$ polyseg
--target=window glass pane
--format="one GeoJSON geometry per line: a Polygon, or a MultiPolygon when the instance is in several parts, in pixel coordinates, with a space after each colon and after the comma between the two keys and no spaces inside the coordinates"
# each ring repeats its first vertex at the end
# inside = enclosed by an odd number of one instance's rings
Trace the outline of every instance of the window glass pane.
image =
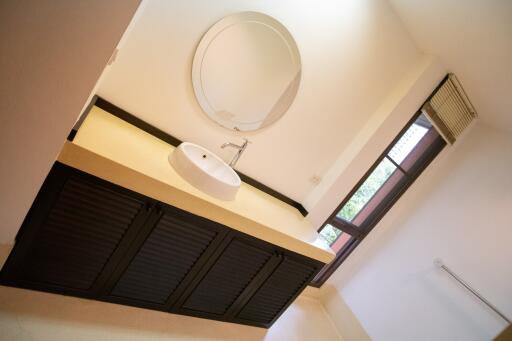
{"type": "Polygon", "coordinates": [[[389,200],[389,196],[393,195],[405,185],[405,179],[404,174],[401,170],[397,169],[387,180],[376,193],[352,220],[352,224],[357,226],[361,226],[366,220],[366,219],[371,218],[373,214],[379,211],[379,206],[389,200]]]}
{"type": "Polygon", "coordinates": [[[319,233],[328,241],[331,248],[337,253],[336,260],[325,266],[312,282],[317,285],[322,285],[326,280],[366,235],[360,233],[363,226],[366,232],[370,232],[398,199],[400,194],[410,185],[427,166],[432,159],[439,153],[446,144],[442,138],[425,116],[420,115],[403,133],[397,136],[397,142],[388,146],[389,153],[383,153],[377,166],[370,175],[364,178],[362,185],[356,187],[354,194],[347,200],[339,212],[336,212],[336,217],[329,221],[336,225],[325,225],[319,233]],[[356,237],[344,231],[353,232],[356,237]]]}
{"type": "Polygon", "coordinates": [[[340,251],[353,237],[349,234],[344,232],[333,226],[328,224],[320,231],[320,235],[327,241],[329,245],[336,253],[340,251]]]}
{"type": "Polygon", "coordinates": [[[329,224],[327,224],[320,232],[319,234],[327,241],[329,245],[332,245],[336,240],[343,232],[335,227],[329,224]]]}
{"type": "Polygon", "coordinates": [[[351,222],[361,210],[397,168],[385,157],[380,163],[349,200],[337,214],[337,217],[344,219],[347,221],[351,222]]]}
{"type": "Polygon", "coordinates": [[[430,129],[431,125],[427,119],[421,114],[418,118],[409,128],[396,143],[388,154],[397,164],[401,164],[414,148],[430,129]]]}

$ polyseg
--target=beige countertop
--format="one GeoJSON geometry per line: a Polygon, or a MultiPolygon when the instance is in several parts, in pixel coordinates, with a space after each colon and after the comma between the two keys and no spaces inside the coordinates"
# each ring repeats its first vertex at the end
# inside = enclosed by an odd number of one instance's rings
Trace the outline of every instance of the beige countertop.
{"type": "Polygon", "coordinates": [[[77,133],[73,142],[67,142],[58,157],[58,161],[139,193],[225,225],[242,232],[306,256],[328,263],[334,258],[334,254],[325,241],[319,238],[309,221],[303,217],[297,209],[243,182],[234,201],[223,201],[212,197],[195,188],[178,175],[168,162],[168,155],[175,149],[171,145],[112,115],[97,107],[93,107],[77,133]]]}

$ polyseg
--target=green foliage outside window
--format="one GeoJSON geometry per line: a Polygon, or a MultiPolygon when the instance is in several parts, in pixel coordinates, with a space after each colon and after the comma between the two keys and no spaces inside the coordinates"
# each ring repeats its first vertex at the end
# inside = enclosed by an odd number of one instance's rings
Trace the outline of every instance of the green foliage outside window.
{"type": "Polygon", "coordinates": [[[345,205],[343,207],[337,215],[337,217],[341,218],[347,221],[352,221],[354,218],[385,182],[389,178],[396,168],[388,159],[384,158],[371,174],[345,205]]]}
{"type": "Polygon", "coordinates": [[[321,230],[320,235],[324,237],[327,242],[331,245],[335,242],[338,237],[342,234],[342,231],[329,224],[328,224],[321,230]]]}

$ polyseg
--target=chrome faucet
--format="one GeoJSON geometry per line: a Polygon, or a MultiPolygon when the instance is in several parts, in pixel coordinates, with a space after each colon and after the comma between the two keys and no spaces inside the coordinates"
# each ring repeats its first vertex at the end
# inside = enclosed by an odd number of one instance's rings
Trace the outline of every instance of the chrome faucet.
{"type": "Polygon", "coordinates": [[[229,164],[230,167],[234,168],[241,155],[245,150],[247,147],[248,143],[251,143],[245,137],[242,145],[239,145],[229,142],[222,144],[221,147],[223,149],[227,147],[232,147],[237,149],[236,153],[233,157],[229,164]]]}

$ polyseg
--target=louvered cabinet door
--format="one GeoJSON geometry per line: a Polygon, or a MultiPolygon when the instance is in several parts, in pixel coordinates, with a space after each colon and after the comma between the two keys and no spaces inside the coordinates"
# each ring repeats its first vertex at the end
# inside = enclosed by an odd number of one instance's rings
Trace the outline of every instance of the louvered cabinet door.
{"type": "Polygon", "coordinates": [[[233,321],[246,324],[252,324],[265,327],[270,327],[275,321],[302,291],[321,268],[322,264],[302,256],[293,256],[284,254],[280,263],[254,294],[236,314],[233,321]]]}
{"type": "Polygon", "coordinates": [[[111,280],[111,286],[107,291],[106,300],[121,303],[162,310],[168,310],[170,305],[187,286],[196,273],[218,246],[227,232],[225,227],[187,212],[160,203],[147,224],[150,228],[142,234],[131,248],[135,252],[131,255],[127,255],[124,264],[119,265],[117,272],[111,280]]]}
{"type": "Polygon", "coordinates": [[[141,196],[69,167],[56,162],[47,178],[22,226],[14,248],[2,271],[2,281],[7,284],[60,293],[70,294],[87,297],[94,297],[102,283],[102,275],[115,261],[116,251],[128,235],[134,235],[138,227],[143,224],[148,215],[145,199],[141,196]]]}
{"type": "Polygon", "coordinates": [[[231,314],[247,297],[253,290],[253,286],[264,279],[270,269],[274,267],[277,261],[272,245],[231,230],[230,235],[224,242],[217,255],[214,255],[205,269],[207,270],[197,276],[195,281],[182,296],[173,311],[180,313],[229,321],[231,320],[231,314]]]}

